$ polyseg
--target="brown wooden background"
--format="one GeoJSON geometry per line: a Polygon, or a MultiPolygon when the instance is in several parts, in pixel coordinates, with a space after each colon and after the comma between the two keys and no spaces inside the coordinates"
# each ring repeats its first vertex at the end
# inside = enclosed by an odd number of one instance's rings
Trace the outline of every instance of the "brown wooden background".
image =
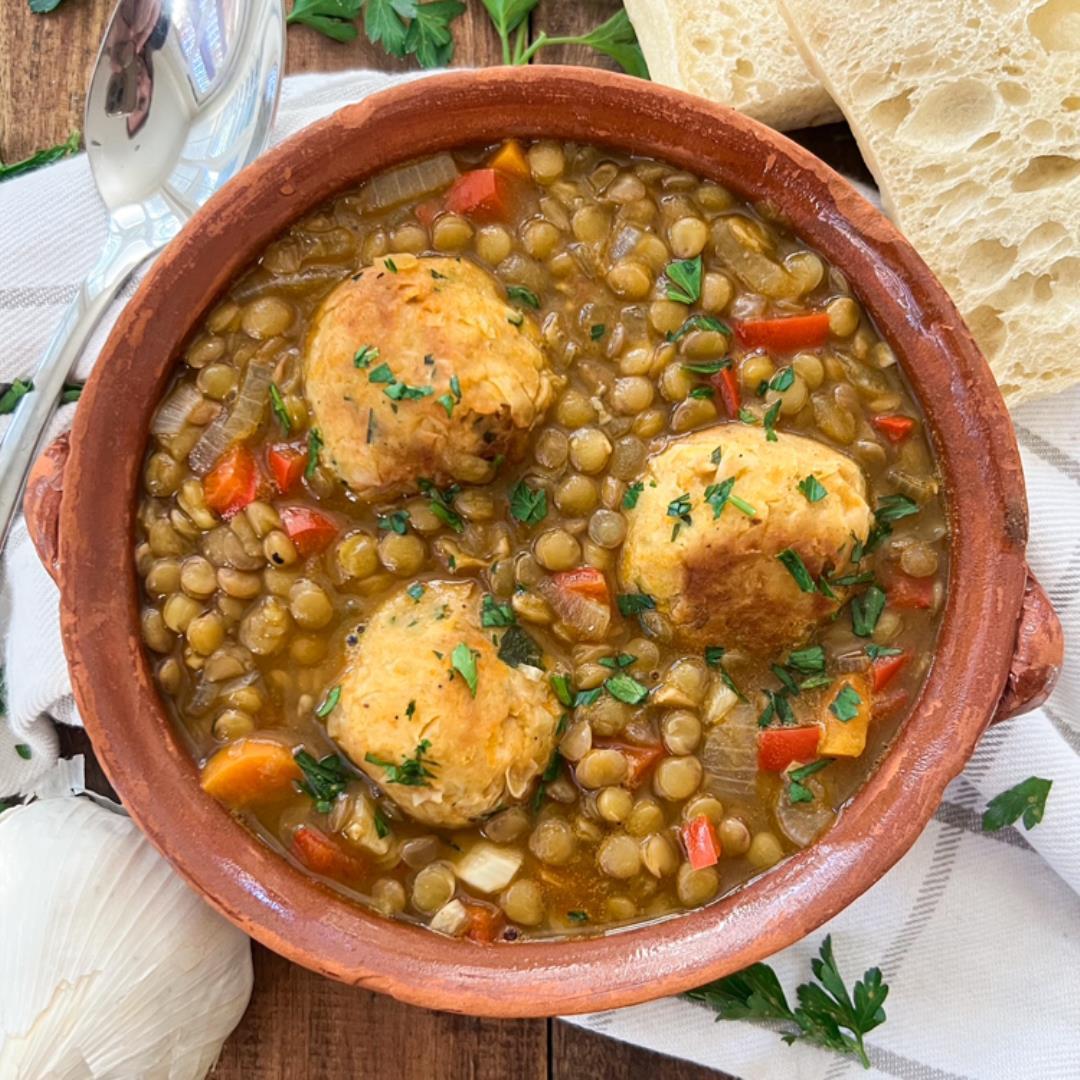
{"type": "MultiPolygon", "coordinates": [[[[213,1080],[339,1080],[362,1077],[392,1077],[396,1080],[619,1080],[624,1077],[654,1080],[704,1080],[722,1075],[589,1034],[561,1022],[483,1020],[414,1009],[382,996],[324,980],[255,945],[256,986],[248,1012],[226,1046],[213,1080]]],[[[84,89],[114,0],[66,0],[52,16],[32,16],[25,0],[0,0],[0,158],[9,163],[67,138],[73,130],[81,130],[84,89]]],[[[288,33],[288,72],[330,71],[365,67],[404,71],[412,64],[392,59],[360,38],[352,44],[338,44],[298,25],[288,33]]],[[[533,16],[534,33],[580,34],[593,27],[621,6],[611,0],[542,0],[533,16]]],[[[501,63],[500,44],[478,0],[469,0],[469,11],[457,21],[455,65],[480,66],[501,63]]],[[[597,64],[597,56],[580,49],[549,49],[542,56],[548,62],[597,64]]],[[[92,753],[80,732],[67,735],[68,751],[92,753]]],[[[98,772],[96,786],[108,787],[98,772]]]]}

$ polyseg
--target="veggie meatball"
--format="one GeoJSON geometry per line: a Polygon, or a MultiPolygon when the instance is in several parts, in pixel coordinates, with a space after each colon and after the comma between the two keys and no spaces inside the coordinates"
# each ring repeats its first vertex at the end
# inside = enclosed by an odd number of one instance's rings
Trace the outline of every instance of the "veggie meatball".
{"type": "Polygon", "coordinates": [[[329,736],[410,816],[431,826],[461,828],[505,804],[524,797],[553,754],[556,726],[562,710],[539,668],[512,666],[500,658],[490,630],[481,628],[481,590],[476,584],[436,582],[395,592],[377,609],[363,633],[342,684],[339,702],[328,722],[329,736]]]}
{"type": "Polygon", "coordinates": [[[509,305],[494,277],[466,260],[397,254],[379,260],[333,289],[315,315],[304,358],[306,394],[324,445],[324,456],[345,483],[362,498],[390,497],[415,491],[420,476],[442,484],[454,481],[481,483],[492,480],[499,460],[521,455],[531,429],[542,417],[554,394],[555,382],[539,344],[539,333],[532,317],[509,305]]]}
{"type": "Polygon", "coordinates": [[[871,523],[864,476],[852,460],[819,442],[780,432],[772,442],[760,427],[734,423],[701,430],[670,443],[647,462],[637,506],[628,511],[629,525],[619,569],[623,592],[649,594],[681,642],[700,648],[713,644],[766,655],[802,642],[817,623],[837,611],[845,590],[831,585],[835,599],[817,585],[823,575],[847,569],[855,540],[866,540],[871,523]]]}

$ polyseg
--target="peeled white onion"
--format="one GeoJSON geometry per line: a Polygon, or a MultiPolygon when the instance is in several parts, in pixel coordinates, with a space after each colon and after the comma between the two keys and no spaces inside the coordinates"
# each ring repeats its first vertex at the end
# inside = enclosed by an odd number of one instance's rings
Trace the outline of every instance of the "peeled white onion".
{"type": "Polygon", "coordinates": [[[253,982],[249,939],[205,904],[173,871],[127,817],[78,796],[41,800],[0,814],[0,1072],[4,1080],[121,1080],[198,1080],[206,1075],[246,1008],[253,982]]]}

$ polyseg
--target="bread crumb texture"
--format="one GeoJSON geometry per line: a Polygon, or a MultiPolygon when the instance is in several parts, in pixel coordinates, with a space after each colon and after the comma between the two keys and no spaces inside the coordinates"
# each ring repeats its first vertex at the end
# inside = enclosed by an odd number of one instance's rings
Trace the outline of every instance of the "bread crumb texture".
{"type": "Polygon", "coordinates": [[[816,77],[811,75],[794,44],[774,0],[635,0],[625,0],[625,7],[634,26],[654,81],[699,95],[734,108],[777,129],[786,130],[840,120],[840,113],[816,77]]]}
{"type": "Polygon", "coordinates": [[[1054,392],[1080,380],[1080,357],[1075,326],[1080,304],[1080,0],[911,0],[901,6],[881,0],[856,0],[841,6],[811,0],[779,0],[794,37],[804,55],[843,110],[878,181],[887,210],[947,288],[986,355],[1008,403],[1054,392]]]}

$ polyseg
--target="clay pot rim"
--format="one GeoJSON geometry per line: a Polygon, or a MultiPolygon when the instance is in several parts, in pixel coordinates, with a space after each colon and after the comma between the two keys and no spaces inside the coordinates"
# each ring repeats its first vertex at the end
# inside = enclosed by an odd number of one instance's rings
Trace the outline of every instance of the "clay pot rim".
{"type": "Polygon", "coordinates": [[[308,128],[259,159],[207,205],[158,260],[124,311],[84,392],[72,435],[71,475],[85,478],[63,494],[60,531],[63,633],[77,701],[101,762],[135,820],[188,882],[222,913],[268,947],[316,971],[427,1007],[492,1016],[550,1015],[623,1006],[678,992],[758,961],[820,926],[874,883],[913,844],[991,719],[1007,678],[1025,580],[1026,503],[1019,457],[1007,413],[991,374],[943,288],[892,226],[822,162],[783,137],[729,110],[653,84],[591,69],[535,67],[443,74],[385,90],[308,128]],[[719,902],[697,911],[594,938],[485,947],[449,939],[354,906],[290,865],[201,792],[191,757],[164,714],[139,640],[137,584],[132,563],[134,508],[147,426],[181,344],[223,286],[273,234],[333,193],[397,160],[508,135],[546,136],[612,144],[674,162],[726,184],[743,197],[770,193],[798,233],[843,271],[897,353],[923,407],[945,479],[952,530],[949,597],[936,658],[913,713],[883,761],[824,839],[719,902]]]}

